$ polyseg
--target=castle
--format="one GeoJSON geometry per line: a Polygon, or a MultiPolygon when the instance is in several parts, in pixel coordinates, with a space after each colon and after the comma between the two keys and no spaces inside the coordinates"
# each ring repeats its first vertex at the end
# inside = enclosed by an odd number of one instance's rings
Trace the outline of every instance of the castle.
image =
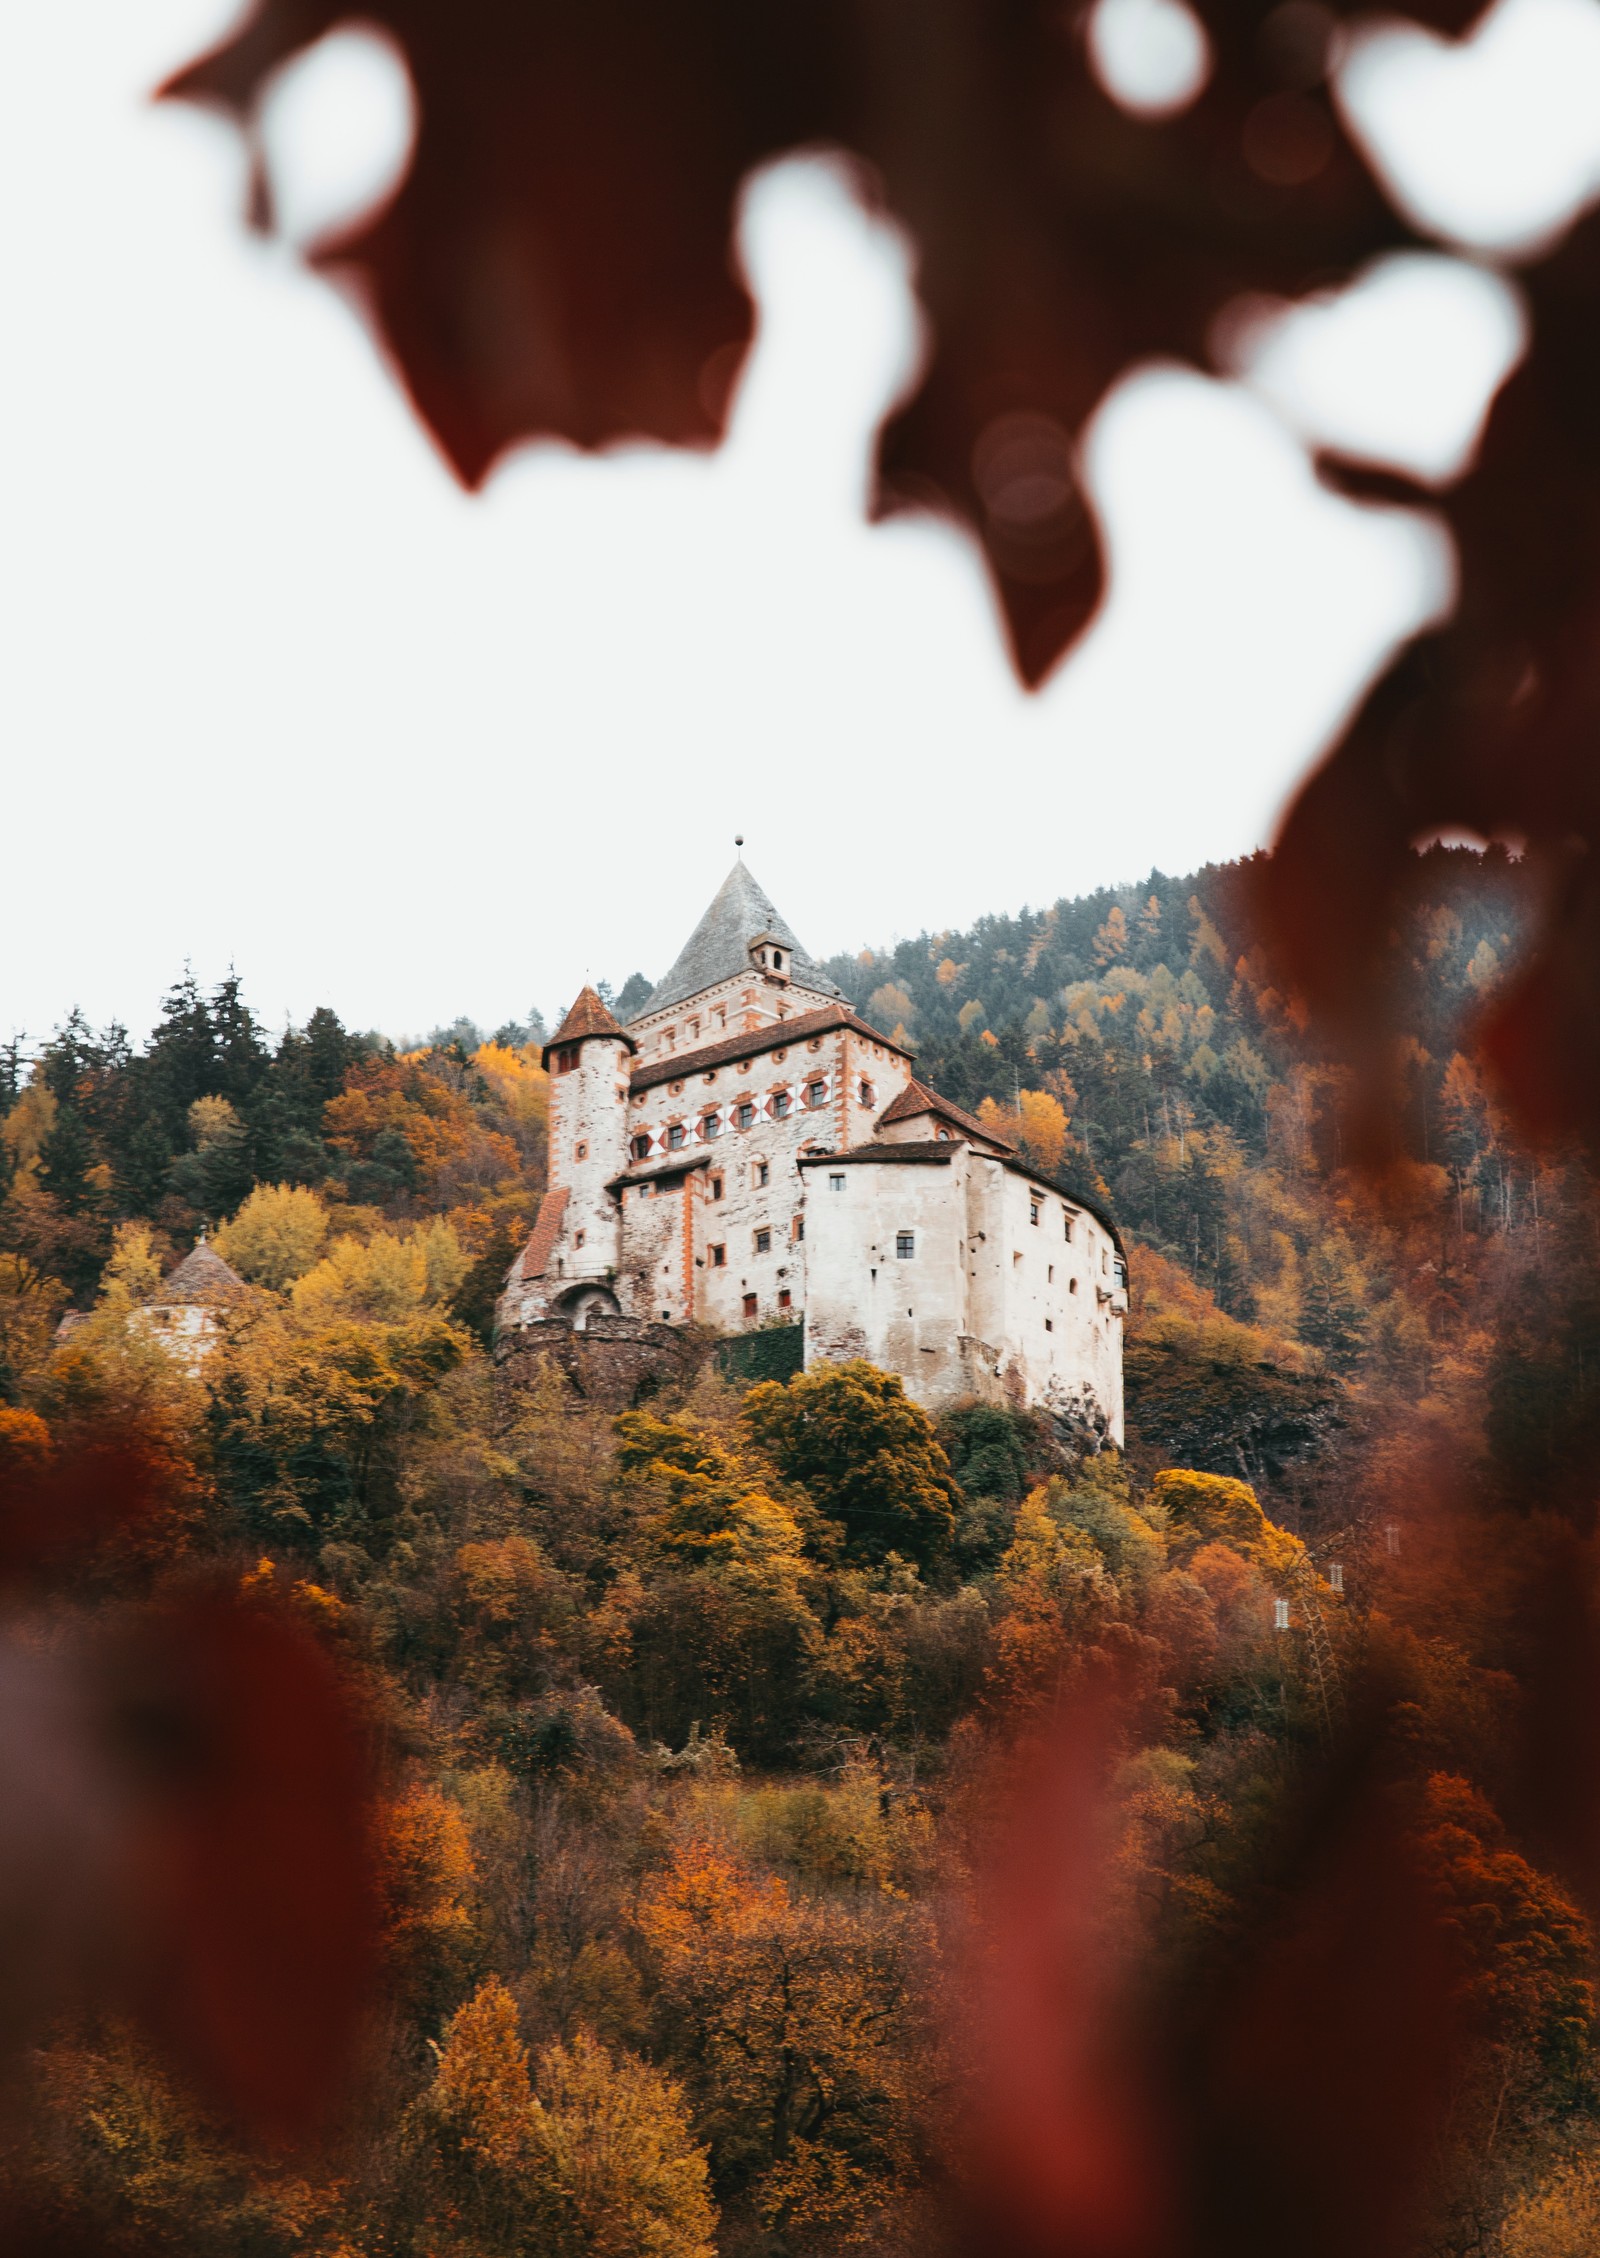
{"type": "Polygon", "coordinates": [[[1083,1432],[1121,1444],[1126,1261],[1114,1222],[1025,1161],[1014,1145],[914,1078],[912,1051],[865,1023],[805,952],[740,858],[667,975],[625,1027],[586,986],[543,1051],[551,1079],[549,1184],[528,1242],[510,1269],[496,1315],[502,1353],[590,1330],[623,1339],[699,1327],[729,1334],[779,1321],[803,1327],[804,1362],[861,1357],[901,1376],[910,1394],[931,1408],[975,1398],[1048,1410],[1083,1432]]]}

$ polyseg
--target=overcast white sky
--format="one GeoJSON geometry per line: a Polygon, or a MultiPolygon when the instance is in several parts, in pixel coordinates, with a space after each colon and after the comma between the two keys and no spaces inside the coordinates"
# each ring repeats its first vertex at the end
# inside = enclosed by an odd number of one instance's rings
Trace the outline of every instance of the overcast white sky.
{"type": "MultiPolygon", "coordinates": [[[[1260,329],[1251,389],[1172,368],[1134,374],[1102,410],[1087,455],[1112,555],[1112,601],[1093,633],[1039,696],[1014,687],[973,552],[937,527],[865,528],[860,514],[868,434],[916,351],[906,252],[863,220],[825,169],[782,167],[753,191],[742,238],[762,304],[762,340],[720,457],[527,449],[475,499],[458,491],[348,311],[279,247],[243,234],[241,152],[223,126],[144,102],[151,84],[226,24],[219,0],[59,0],[0,11],[0,839],[0,1029],[43,1033],[75,1003],[143,1030],[187,957],[208,983],[234,963],[270,1023],[331,1001],[349,1023],[413,1032],[465,1011],[486,1024],[565,1001],[581,979],[664,969],[746,834],[748,861],[817,955],[1249,849],[1266,837],[1285,792],[1398,639],[1449,598],[1450,553],[1429,521],[1344,504],[1312,482],[1301,437],[1368,437],[1432,477],[1460,463],[1519,335],[1515,294],[1483,267],[1440,255],[1378,274],[1348,303],[1260,329]]],[[[1411,204],[1467,247],[1499,256],[1562,224],[1600,184],[1600,0],[1504,0],[1472,48],[1453,53],[1419,33],[1374,35],[1346,67],[1347,94],[1411,204]]],[[[403,140],[403,90],[355,40],[285,87],[270,124],[294,223],[308,229],[377,178],[403,140]]]]}

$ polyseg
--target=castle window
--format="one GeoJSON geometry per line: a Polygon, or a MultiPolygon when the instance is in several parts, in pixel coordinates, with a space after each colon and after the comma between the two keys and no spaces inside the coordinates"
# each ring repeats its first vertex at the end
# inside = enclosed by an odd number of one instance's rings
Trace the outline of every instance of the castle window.
{"type": "Polygon", "coordinates": [[[859,1101],[863,1107],[870,1108],[875,1105],[875,1091],[873,1083],[864,1077],[859,1083],[859,1101]]]}
{"type": "Polygon", "coordinates": [[[769,1182],[770,1173],[769,1164],[764,1161],[756,1163],[755,1172],[755,1182],[756,1188],[765,1188],[769,1182]]]}
{"type": "Polygon", "coordinates": [[[1047,1317],[1044,1321],[1044,1329],[1048,1332],[1053,1332],[1053,1319],[1047,1317]]]}
{"type": "Polygon", "coordinates": [[[819,1037],[814,1037],[808,1040],[807,1049],[814,1053],[820,1051],[822,1047],[822,1039],[819,1037]]]}
{"type": "Polygon", "coordinates": [[[722,1125],[720,1113],[712,1112],[702,1117],[700,1125],[700,1133],[703,1141],[714,1141],[720,1134],[722,1125]]]}
{"type": "Polygon", "coordinates": [[[584,1230],[580,1229],[575,1232],[574,1241],[575,1247],[580,1248],[585,1244],[586,1234],[584,1230]]]}
{"type": "Polygon", "coordinates": [[[637,1196],[642,1199],[651,1195],[653,1187],[648,1181],[637,1186],[637,1196]]]}
{"type": "Polygon", "coordinates": [[[1041,1210],[1038,1198],[1030,1195],[1030,1224],[1037,1226],[1040,1221],[1041,1210]]]}
{"type": "Polygon", "coordinates": [[[575,1145],[575,1159],[581,1162],[588,1158],[588,1147],[586,1142],[580,1141],[575,1145]]]}
{"type": "Polygon", "coordinates": [[[780,1090],[774,1094],[771,1103],[771,1112],[774,1119],[786,1118],[790,1110],[791,1100],[789,1091],[780,1090]]]}
{"type": "Polygon", "coordinates": [[[1047,1266],[1047,1284],[1053,1284],[1054,1280],[1054,1265],[1052,1264],[1047,1266]]]}
{"type": "Polygon", "coordinates": [[[825,1105],[827,1097],[827,1085],[824,1079],[815,1079],[806,1086],[806,1105],[812,1109],[819,1109],[825,1105]]]}
{"type": "Polygon", "coordinates": [[[1064,1213],[1064,1234],[1067,1242],[1071,1243],[1073,1239],[1073,1219],[1070,1214],[1064,1213]]]}
{"type": "Polygon", "coordinates": [[[781,950],[774,949],[772,957],[773,967],[777,970],[783,970],[783,954],[781,950]]]}
{"type": "Polygon", "coordinates": [[[792,1296],[789,1289],[780,1289],[778,1296],[778,1306],[782,1309],[789,1309],[792,1304],[792,1296]]]}
{"type": "Polygon", "coordinates": [[[805,1235],[804,1214],[797,1214],[792,1218],[791,1237],[792,1241],[797,1243],[803,1240],[805,1235]]]}
{"type": "Polygon", "coordinates": [[[661,1030],[660,1043],[662,1050],[669,1052],[673,1050],[675,1042],[675,1030],[670,1027],[666,1027],[661,1030]]]}
{"type": "Polygon", "coordinates": [[[755,1106],[746,1100],[735,1107],[734,1118],[736,1126],[741,1129],[749,1128],[755,1121],[755,1106]]]}
{"type": "Polygon", "coordinates": [[[688,1022],[686,1028],[686,1038],[690,1040],[698,1038],[700,1031],[700,1022],[696,1017],[688,1022]]]}
{"type": "Polygon", "coordinates": [[[685,1141],[685,1131],[682,1123],[670,1125],[666,1133],[666,1144],[668,1149],[675,1150],[682,1148],[685,1141]]]}
{"type": "Polygon", "coordinates": [[[1076,1294],[1079,1289],[1079,1282],[1076,1277],[1072,1277],[1069,1281],[1069,1293],[1076,1294]]]}
{"type": "Polygon", "coordinates": [[[677,1079],[670,1082],[668,1086],[670,1094],[677,1094],[681,1093],[684,1085],[682,1079],[677,1079]]]}
{"type": "Polygon", "coordinates": [[[771,1249],[771,1231],[768,1227],[756,1231],[754,1235],[754,1250],[756,1254],[768,1254],[771,1249]]]}
{"type": "Polygon", "coordinates": [[[634,1160],[642,1161],[648,1158],[652,1141],[649,1133],[634,1136],[631,1147],[634,1160]]]}
{"type": "Polygon", "coordinates": [[[758,1314],[758,1296],[754,1293],[746,1293],[743,1298],[743,1315],[746,1321],[755,1320],[758,1314]]]}
{"type": "Polygon", "coordinates": [[[832,1172],[829,1178],[830,1191],[841,1192],[845,1189],[846,1179],[844,1172],[832,1172]]]}
{"type": "Polygon", "coordinates": [[[554,1059],[555,1072],[560,1076],[572,1071],[578,1066],[580,1053],[578,1045],[567,1045],[557,1050],[554,1059]]]}
{"type": "Polygon", "coordinates": [[[718,1202],[723,1198],[724,1190],[724,1179],[720,1175],[711,1177],[711,1199],[718,1202]]]}
{"type": "Polygon", "coordinates": [[[945,1127],[941,1125],[936,1129],[936,1137],[937,1141],[951,1141],[951,1135],[949,1130],[945,1127]]]}
{"type": "Polygon", "coordinates": [[[906,1260],[915,1258],[915,1236],[913,1232],[903,1231],[896,1235],[896,1259],[906,1260]]]}
{"type": "Polygon", "coordinates": [[[781,1063],[787,1058],[787,1048],[778,1048],[772,1054],[775,1062],[781,1063]]]}
{"type": "Polygon", "coordinates": [[[718,1244],[710,1246],[709,1251],[711,1266],[720,1268],[725,1266],[726,1250],[724,1245],[718,1244]]]}
{"type": "Polygon", "coordinates": [[[1120,1289],[1126,1290],[1128,1283],[1128,1268],[1125,1259],[1119,1256],[1114,1265],[1114,1276],[1115,1282],[1120,1289]]]}

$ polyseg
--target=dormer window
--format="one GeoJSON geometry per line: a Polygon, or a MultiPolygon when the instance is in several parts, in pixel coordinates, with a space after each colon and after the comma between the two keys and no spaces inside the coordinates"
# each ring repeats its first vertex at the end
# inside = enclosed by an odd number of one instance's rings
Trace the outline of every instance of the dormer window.
{"type": "Polygon", "coordinates": [[[784,956],[782,950],[774,949],[772,953],[773,970],[780,971],[784,970],[784,956]]]}

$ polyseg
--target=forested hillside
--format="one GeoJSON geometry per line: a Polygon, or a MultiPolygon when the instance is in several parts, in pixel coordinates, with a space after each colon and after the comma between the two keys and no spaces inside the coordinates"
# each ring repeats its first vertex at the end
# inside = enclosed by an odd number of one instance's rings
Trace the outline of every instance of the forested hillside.
{"type": "MultiPolygon", "coordinates": [[[[1280,1829],[1376,1656],[1383,1666],[1386,1766],[1406,1851],[1455,1939],[1453,2088],[1420,2200],[1417,2248],[1469,2258],[1565,2258],[1600,2241],[1592,1938],[1553,1861],[1515,1832],[1527,1656],[1511,1598],[1566,1526],[1557,1468],[1600,1415],[1600,1273],[1591,1185],[1576,1159],[1517,1151],[1472,1056],[1469,1018],[1516,948],[1521,874],[1503,858],[1433,851],[1391,949],[1410,1013],[1388,1180],[1363,1187],[1342,1164],[1341,1080],[1241,932],[1237,867],[1103,895],[829,966],[868,1017],[918,1045],[920,1072],[966,1105],[1003,1114],[1040,1165],[1111,1200],[1132,1247],[1129,1450],[1077,1459],[1044,1422],[975,1407],[933,1423],[871,1367],[844,1365],[741,1393],[712,1370],[637,1407],[580,1401],[554,1372],[509,1390],[487,1354],[492,1298],[542,1190],[547,1087],[528,1029],[456,1030],[407,1052],[345,1031],[330,1009],[273,1043],[230,980],[209,997],[181,983],[145,1046],[70,1021],[0,1092],[0,1483],[66,1458],[110,1425],[142,1434],[163,1469],[163,1507],[133,1545],[107,1538],[62,1576],[50,1624],[87,1620],[206,1572],[314,1626],[339,1654],[386,1760],[378,1828],[387,1998],[355,2131],[315,2163],[248,2152],[133,2027],[84,2005],[33,2051],[30,2127],[3,2160],[5,2201],[85,2248],[287,2258],[802,2257],[939,2248],[973,2080],[971,1968],[986,1965],[991,1839],[1005,1762],[1100,1667],[1134,1687],[1114,1765],[1116,1839],[1097,1916],[1137,1969],[1151,2027],[1206,1967],[1238,1970],[1271,1924],[1280,1829]],[[142,1314],[202,1227],[249,1287],[202,1365],[173,1355],[142,1314]],[[1447,1534],[1425,1503],[1447,1454],[1463,1510],[1447,1534]]],[[[1319,2029],[1283,2010],[1285,2076],[1314,2084],[1319,2029]]]]}

